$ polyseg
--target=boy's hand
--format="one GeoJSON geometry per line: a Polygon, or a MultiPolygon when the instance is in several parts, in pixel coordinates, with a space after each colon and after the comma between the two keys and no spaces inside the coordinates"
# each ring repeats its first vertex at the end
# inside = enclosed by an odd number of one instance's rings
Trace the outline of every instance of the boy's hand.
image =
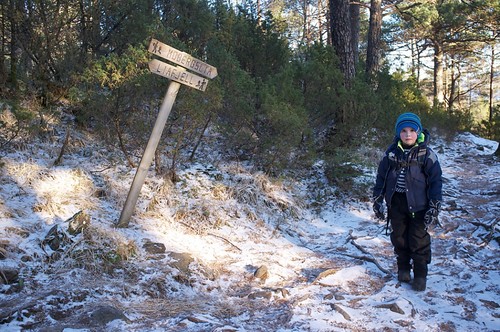
{"type": "Polygon", "coordinates": [[[431,200],[429,203],[429,208],[426,212],[424,218],[425,226],[425,230],[426,230],[430,229],[428,228],[434,225],[438,225],[442,227],[439,221],[438,215],[439,215],[440,208],[441,202],[436,200],[431,200]]]}
{"type": "Polygon", "coordinates": [[[377,219],[384,220],[385,220],[384,207],[383,202],[383,198],[378,198],[374,201],[373,206],[373,210],[377,219]]]}

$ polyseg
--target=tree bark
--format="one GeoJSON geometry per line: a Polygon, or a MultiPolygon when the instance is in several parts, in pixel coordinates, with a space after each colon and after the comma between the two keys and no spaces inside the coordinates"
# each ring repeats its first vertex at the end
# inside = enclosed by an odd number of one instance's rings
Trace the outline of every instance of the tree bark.
{"type": "Polygon", "coordinates": [[[0,94],[2,89],[2,88],[6,81],[6,71],[5,67],[6,57],[6,52],[5,52],[7,40],[6,29],[6,6],[3,1],[0,5],[0,15],[1,19],[0,26],[1,24],[0,30],[1,28],[0,35],[0,50],[1,54],[0,65],[0,94]]]}
{"type": "Polygon", "coordinates": [[[89,44],[88,35],[89,35],[88,26],[87,8],[85,7],[84,2],[85,1],[81,0],[79,1],[80,17],[80,38],[81,42],[80,53],[82,63],[85,63],[89,48],[89,44]]]}
{"type": "Polygon", "coordinates": [[[202,140],[206,130],[211,121],[212,117],[212,114],[210,114],[206,121],[204,126],[196,143],[190,155],[189,160],[191,163],[194,159],[194,156],[202,140]]]}
{"type": "Polygon", "coordinates": [[[355,75],[355,68],[354,53],[352,47],[352,36],[350,20],[349,0],[330,0],[330,7],[332,39],[332,44],[339,59],[340,63],[340,68],[344,76],[344,85],[349,88],[355,75]]]}
{"type": "Polygon", "coordinates": [[[369,25],[367,50],[366,71],[367,76],[370,80],[374,77],[376,73],[380,71],[381,63],[381,41],[382,19],[382,15],[381,0],[371,0],[370,11],[369,25]]]}
{"type": "Polygon", "coordinates": [[[461,74],[457,65],[453,58],[454,58],[452,54],[451,59],[451,63],[448,67],[450,68],[450,72],[449,77],[450,78],[448,98],[448,111],[451,112],[455,109],[455,103],[457,100],[460,105],[460,78],[461,74]]]}
{"type": "Polygon", "coordinates": [[[328,3],[326,7],[326,22],[327,40],[327,45],[332,45],[332,38],[331,34],[332,30],[332,25],[331,21],[332,17],[331,12],[331,8],[330,1],[328,1],[328,3]]]}
{"type": "Polygon", "coordinates": [[[416,83],[417,89],[420,89],[420,80],[422,63],[421,60],[421,55],[422,51],[419,45],[417,40],[413,39],[410,40],[411,54],[411,72],[413,76],[416,80],[416,83]]]}
{"type": "Polygon", "coordinates": [[[68,124],[66,131],[65,139],[64,140],[58,157],[54,162],[54,166],[56,166],[60,165],[61,162],[65,152],[66,148],[68,145],[70,137],[70,127],[68,124]]]}
{"type": "Polygon", "coordinates": [[[442,105],[444,101],[444,64],[443,66],[444,53],[442,45],[437,40],[433,40],[434,50],[434,61],[433,86],[434,84],[433,91],[433,107],[435,108],[442,105]]]}
{"type": "Polygon", "coordinates": [[[310,26],[310,22],[308,6],[308,2],[307,0],[303,0],[302,3],[302,9],[303,13],[302,17],[303,21],[303,30],[302,41],[304,45],[308,45],[311,43],[310,26]]]}
{"type": "Polygon", "coordinates": [[[10,16],[9,14],[10,22],[10,35],[11,39],[10,44],[10,66],[9,81],[13,90],[17,91],[18,86],[17,77],[17,65],[18,59],[17,52],[17,23],[16,19],[17,15],[17,8],[15,0],[10,0],[9,5],[10,16]]]}
{"type": "MultiPolygon", "coordinates": [[[[325,24],[323,18],[324,11],[323,7],[322,0],[318,0],[317,3],[317,9],[318,7],[317,13],[318,29],[318,36],[320,45],[324,45],[324,30],[325,24]]],[[[328,27],[326,30],[328,31],[328,27]]]]}
{"type": "Polygon", "coordinates": [[[360,24],[360,5],[356,3],[352,3],[350,6],[350,14],[351,28],[352,36],[351,40],[352,46],[355,65],[359,62],[359,46],[360,24]]]}
{"type": "MultiPolygon", "coordinates": [[[[491,44],[491,56],[489,82],[489,122],[491,123],[493,120],[493,111],[494,113],[493,104],[493,100],[494,92],[493,88],[495,65],[495,44],[491,44]]],[[[497,151],[498,153],[498,148],[497,151]]]]}

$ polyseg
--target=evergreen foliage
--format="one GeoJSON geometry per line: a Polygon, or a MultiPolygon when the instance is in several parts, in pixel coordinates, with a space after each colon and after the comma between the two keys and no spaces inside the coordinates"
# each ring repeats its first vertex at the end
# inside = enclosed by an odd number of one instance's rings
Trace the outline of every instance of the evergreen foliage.
{"type": "Polygon", "coordinates": [[[1,151],[14,140],[22,136],[28,136],[31,131],[30,128],[36,115],[32,111],[23,107],[16,102],[0,102],[0,151],[1,151]]]}
{"type": "Polygon", "coordinates": [[[484,137],[500,142],[500,105],[498,105],[493,109],[492,120],[484,120],[479,123],[476,128],[477,133],[484,137]]]}
{"type": "MultiPolygon", "coordinates": [[[[325,159],[330,180],[337,183],[350,183],[346,179],[357,172],[350,162],[351,152],[363,144],[377,144],[379,140],[385,142],[393,136],[393,122],[399,113],[411,111],[421,115],[424,122],[438,128],[469,129],[474,126],[470,109],[439,105],[432,108],[428,101],[429,94],[417,76],[402,72],[390,73],[387,67],[368,81],[363,73],[351,78],[347,85],[336,50],[327,42],[291,44],[284,16],[278,13],[279,21],[270,13],[245,1],[246,6],[232,7],[224,0],[153,0],[101,1],[96,3],[36,0],[27,3],[28,8],[22,8],[13,1],[1,8],[0,18],[3,28],[0,96],[15,106],[25,99],[38,106],[28,119],[18,106],[9,108],[15,122],[6,122],[7,107],[0,109],[0,144],[6,147],[17,127],[30,128],[24,124],[43,119],[57,105],[74,114],[79,125],[100,135],[111,144],[118,144],[133,166],[146,143],[169,80],[150,73],[147,65],[152,56],[146,51],[151,36],[217,67],[219,76],[209,82],[206,93],[182,87],[173,109],[157,153],[157,167],[166,157],[169,169],[175,172],[176,165],[196,158],[196,152],[208,130],[217,131],[226,151],[239,160],[251,159],[266,172],[277,174],[287,169],[307,167],[317,158],[325,159]]],[[[473,48],[487,40],[494,47],[497,20],[487,1],[460,2],[445,1],[436,6],[408,1],[408,10],[399,12],[399,29],[418,41],[428,39],[437,40],[454,59],[468,59],[473,48]],[[458,10],[466,15],[454,15],[458,10]]],[[[497,117],[483,123],[477,129],[495,139],[497,117]]],[[[450,100],[459,100],[460,92],[450,92],[450,100]]]]}
{"type": "MultiPolygon", "coordinates": [[[[102,57],[91,63],[80,77],[81,87],[80,107],[75,111],[77,122],[89,127],[96,133],[113,144],[117,142],[124,153],[129,157],[129,153],[147,141],[147,133],[151,130],[152,112],[155,102],[151,102],[151,97],[150,92],[156,90],[156,86],[161,84],[157,78],[151,79],[149,71],[143,64],[147,63],[147,51],[142,45],[138,47],[130,47],[121,54],[113,53],[106,57],[102,57]]],[[[133,165],[133,161],[129,158],[129,162],[133,165]]]]}
{"type": "Polygon", "coordinates": [[[266,170],[277,173],[284,168],[294,163],[296,159],[301,157],[298,149],[304,138],[308,133],[307,116],[304,106],[303,97],[295,82],[293,68],[290,65],[279,73],[270,77],[266,81],[259,86],[257,115],[253,120],[256,147],[255,151],[266,170]]]}

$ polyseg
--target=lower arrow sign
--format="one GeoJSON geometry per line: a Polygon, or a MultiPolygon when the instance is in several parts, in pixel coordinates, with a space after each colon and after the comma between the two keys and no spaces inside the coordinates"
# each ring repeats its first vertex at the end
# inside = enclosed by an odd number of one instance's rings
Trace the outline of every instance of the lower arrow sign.
{"type": "Polygon", "coordinates": [[[194,74],[188,71],[181,67],[173,66],[163,62],[156,59],[154,59],[149,62],[149,68],[151,72],[167,78],[169,79],[202,91],[205,91],[209,80],[194,74]]]}

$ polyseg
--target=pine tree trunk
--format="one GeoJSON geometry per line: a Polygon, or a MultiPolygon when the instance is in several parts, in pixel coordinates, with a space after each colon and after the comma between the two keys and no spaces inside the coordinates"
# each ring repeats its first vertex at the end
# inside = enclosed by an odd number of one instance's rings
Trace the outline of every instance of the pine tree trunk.
{"type": "Polygon", "coordinates": [[[456,72],[456,64],[454,60],[454,56],[452,54],[451,59],[451,65],[447,66],[450,68],[450,72],[449,76],[450,78],[449,89],[449,93],[447,94],[448,102],[448,111],[451,112],[454,110],[455,106],[455,102],[456,102],[460,103],[459,97],[460,95],[459,91],[459,87],[460,71],[456,72]]]}
{"type": "Polygon", "coordinates": [[[352,36],[350,20],[349,0],[330,0],[330,7],[332,39],[332,44],[340,61],[340,68],[344,75],[345,85],[346,87],[350,87],[355,74],[355,68],[354,53],[352,47],[352,36]]]}
{"type": "Polygon", "coordinates": [[[443,66],[444,53],[441,44],[436,40],[434,40],[434,82],[433,97],[434,101],[433,106],[437,107],[443,104],[444,100],[444,64],[443,66]]]}
{"type": "MultiPolygon", "coordinates": [[[[494,92],[493,88],[495,67],[495,45],[494,43],[491,47],[491,60],[490,64],[489,83],[489,122],[491,123],[493,120],[493,111],[494,113],[493,104],[493,100],[494,92]]],[[[497,149],[497,154],[499,151],[499,149],[497,149]]]]}
{"type": "Polygon", "coordinates": [[[381,0],[371,0],[370,11],[370,19],[368,35],[367,55],[366,66],[366,74],[369,79],[373,77],[376,73],[380,71],[381,61],[381,40],[382,18],[381,0]]]}
{"type": "Polygon", "coordinates": [[[360,24],[360,5],[356,3],[352,3],[350,6],[350,16],[351,26],[352,38],[351,42],[354,55],[354,60],[355,64],[357,64],[359,60],[359,46],[360,24]]]}
{"type": "Polygon", "coordinates": [[[6,81],[6,73],[5,64],[7,57],[5,50],[6,48],[7,35],[6,34],[6,14],[5,16],[6,9],[6,5],[3,1],[0,5],[0,50],[1,54],[0,65],[0,92],[6,81]]]}
{"type": "Polygon", "coordinates": [[[17,65],[18,61],[17,48],[17,23],[16,19],[17,15],[17,11],[16,2],[13,0],[9,1],[10,21],[10,30],[11,28],[10,35],[11,39],[10,44],[10,67],[9,80],[12,87],[14,91],[17,91],[18,86],[17,77],[17,65]]]}

